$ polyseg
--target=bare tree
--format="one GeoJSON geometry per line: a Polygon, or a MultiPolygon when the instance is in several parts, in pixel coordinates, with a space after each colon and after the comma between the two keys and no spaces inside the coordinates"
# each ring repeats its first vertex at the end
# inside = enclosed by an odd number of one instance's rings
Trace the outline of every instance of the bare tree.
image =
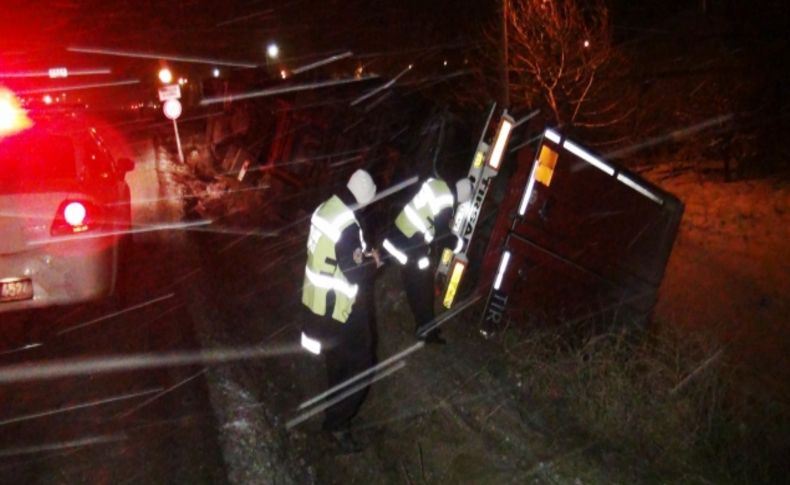
{"type": "Polygon", "coordinates": [[[604,69],[611,70],[615,55],[612,45],[609,11],[602,0],[505,0],[508,35],[509,83],[511,104],[539,107],[556,123],[591,128],[608,126],[623,120],[630,111],[622,109],[623,99],[601,80],[604,69]]]}

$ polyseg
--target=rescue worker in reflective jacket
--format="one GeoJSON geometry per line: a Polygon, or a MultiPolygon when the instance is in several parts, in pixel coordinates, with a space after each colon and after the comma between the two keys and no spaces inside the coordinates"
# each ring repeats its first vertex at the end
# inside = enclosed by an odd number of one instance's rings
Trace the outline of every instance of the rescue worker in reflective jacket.
{"type": "Polygon", "coordinates": [[[444,248],[451,248],[456,252],[460,251],[462,241],[450,231],[455,206],[470,200],[472,187],[468,178],[459,179],[452,190],[444,180],[428,177],[398,215],[383,244],[383,248],[401,267],[401,276],[404,284],[408,302],[416,322],[416,336],[427,343],[445,343],[441,337],[438,328],[426,333],[425,329],[434,318],[434,276],[430,258],[431,254],[441,255],[444,248]]]}
{"type": "MultiPolygon", "coordinates": [[[[313,214],[307,244],[307,260],[303,285],[302,302],[309,310],[301,337],[301,345],[312,354],[324,354],[326,364],[328,388],[332,388],[374,365],[374,354],[371,323],[364,293],[371,287],[373,273],[380,263],[376,252],[366,254],[367,248],[363,233],[352,208],[364,206],[375,197],[376,187],[370,175],[365,170],[357,170],[351,177],[346,187],[320,205],[313,214]]],[[[330,407],[325,412],[324,428],[344,452],[358,451],[359,447],[351,436],[349,424],[358,411],[367,393],[366,387],[330,407]]]]}

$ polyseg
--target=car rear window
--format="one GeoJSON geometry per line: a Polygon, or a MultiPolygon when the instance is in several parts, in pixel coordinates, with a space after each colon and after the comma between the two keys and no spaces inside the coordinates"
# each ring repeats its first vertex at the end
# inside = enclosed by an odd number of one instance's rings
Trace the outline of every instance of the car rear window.
{"type": "Polygon", "coordinates": [[[77,179],[77,170],[75,160],[75,151],[72,139],[66,136],[40,131],[32,130],[6,138],[0,138],[0,193],[24,191],[26,189],[35,190],[46,186],[49,181],[77,179]]]}

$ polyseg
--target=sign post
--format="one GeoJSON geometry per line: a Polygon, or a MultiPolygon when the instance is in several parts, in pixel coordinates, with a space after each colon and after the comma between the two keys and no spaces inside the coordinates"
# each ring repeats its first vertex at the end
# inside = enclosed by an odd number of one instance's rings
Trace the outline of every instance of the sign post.
{"type": "Polygon", "coordinates": [[[182,105],[178,100],[181,96],[180,87],[177,83],[173,85],[169,85],[159,88],[158,92],[160,101],[164,101],[163,108],[163,113],[167,118],[172,120],[178,152],[180,162],[183,164],[185,161],[181,144],[177,123],[177,118],[182,114],[182,105]]]}

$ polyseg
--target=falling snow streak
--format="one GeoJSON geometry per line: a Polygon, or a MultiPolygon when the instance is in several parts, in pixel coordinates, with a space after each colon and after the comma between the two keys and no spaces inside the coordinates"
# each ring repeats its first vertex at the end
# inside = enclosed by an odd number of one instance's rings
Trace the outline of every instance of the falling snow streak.
{"type": "Polygon", "coordinates": [[[719,125],[722,125],[732,120],[734,116],[730,113],[725,115],[714,117],[693,125],[673,131],[669,133],[648,139],[642,142],[615,150],[604,155],[605,159],[617,158],[621,158],[632,154],[640,150],[666,142],[676,141],[692,135],[705,129],[719,125]]]}
{"type": "MultiPolygon", "coordinates": [[[[381,200],[390,196],[418,182],[419,180],[418,176],[414,176],[406,180],[398,183],[380,192],[369,202],[365,206],[370,205],[381,200]]],[[[357,210],[360,208],[359,204],[354,203],[351,207],[352,210],[357,210]]]]}
{"type": "MultiPolygon", "coordinates": [[[[203,191],[186,195],[179,195],[142,199],[135,199],[134,201],[130,202],[123,201],[106,204],[109,206],[132,206],[147,205],[162,201],[177,201],[193,199],[208,196],[213,194],[208,190],[203,191]]],[[[238,189],[225,190],[219,193],[219,196],[231,195],[239,193],[260,191],[269,189],[270,188],[265,186],[263,187],[246,187],[238,189]]],[[[237,172],[229,172],[219,175],[231,175],[237,172]]],[[[248,170],[248,173],[252,172],[254,170],[248,170]]]]}
{"type": "Polygon", "coordinates": [[[270,8],[242,16],[233,18],[216,24],[217,27],[221,27],[245,21],[247,20],[264,16],[266,17],[270,16],[274,13],[274,9],[270,8]]]}
{"type": "Polygon", "coordinates": [[[105,373],[131,371],[165,367],[220,364],[238,361],[267,358],[302,353],[302,347],[297,344],[263,347],[222,348],[205,350],[134,354],[94,358],[82,358],[33,362],[8,366],[0,369],[0,384],[54,379],[71,376],[84,376],[105,373]]]}
{"type": "Polygon", "coordinates": [[[518,127],[524,123],[530,120],[536,116],[540,113],[540,109],[536,109],[531,112],[525,116],[521,118],[514,123],[512,128],[514,129],[518,127]]]}
{"type": "Polygon", "coordinates": [[[87,326],[107,320],[156,303],[169,299],[175,296],[175,293],[172,293],[132,306],[104,316],[93,319],[87,322],[63,329],[56,334],[59,335],[83,328],[87,326]]]}
{"type": "MultiPolygon", "coordinates": [[[[18,72],[0,72],[0,78],[20,78],[43,77],[54,78],[52,71],[20,71],[18,72]]],[[[95,68],[93,69],[67,69],[67,76],[63,77],[98,75],[107,75],[112,73],[111,69],[107,68],[95,68]]]]}
{"type": "MultiPolygon", "coordinates": [[[[151,123],[149,120],[136,120],[134,121],[129,121],[113,123],[110,123],[109,126],[119,127],[124,133],[132,133],[145,130],[145,131],[160,127],[172,127],[172,120],[151,123]],[[131,125],[138,125],[145,122],[147,124],[140,126],[128,126],[131,125]]],[[[213,113],[206,113],[208,114],[203,114],[185,117],[179,117],[178,122],[182,123],[190,121],[194,121],[206,119],[217,115],[213,113]]],[[[147,140],[138,142],[136,143],[147,143],[147,140]]]]}
{"type": "Polygon", "coordinates": [[[125,411],[117,416],[118,419],[127,417],[142,408],[154,402],[167,394],[180,387],[205,374],[208,368],[204,368],[198,372],[165,389],[136,406],[127,411],[125,411]]]}
{"type": "Polygon", "coordinates": [[[334,169],[344,165],[346,165],[355,161],[358,161],[362,159],[362,155],[359,155],[355,156],[340,160],[332,163],[328,166],[332,169],[334,169]]]}
{"type": "Polygon", "coordinates": [[[351,102],[349,106],[354,106],[358,104],[380,92],[393,86],[397,81],[399,79],[412,69],[412,65],[409,65],[393,78],[389,81],[382,85],[362,95],[351,102]]]}
{"type": "Polygon", "coordinates": [[[0,355],[5,355],[29,350],[40,347],[44,344],[39,342],[33,342],[35,343],[30,343],[17,348],[0,352],[0,355]]]}
{"type": "Polygon", "coordinates": [[[34,446],[5,449],[0,451],[0,458],[28,454],[82,447],[100,444],[105,444],[123,441],[128,439],[125,434],[117,434],[113,435],[102,435],[74,440],[34,446]]]}
{"type": "Polygon", "coordinates": [[[270,231],[251,229],[235,229],[231,227],[224,227],[212,226],[210,227],[203,227],[191,229],[192,232],[200,232],[214,234],[220,234],[245,237],[254,236],[262,239],[267,238],[277,237],[281,234],[276,231],[270,231]]]}
{"type": "Polygon", "coordinates": [[[306,401],[299,405],[298,410],[302,410],[315,404],[333,394],[378,371],[379,370],[389,366],[394,363],[402,360],[414,352],[424,347],[425,343],[421,341],[390,357],[378,364],[344,381],[316,396],[306,401]]]}
{"type": "Polygon", "coordinates": [[[328,57],[324,59],[293,69],[291,72],[295,74],[299,74],[306,71],[329,64],[338,60],[344,59],[349,57],[354,54],[350,51],[346,51],[346,52],[328,57]]]}
{"type": "Polygon", "coordinates": [[[293,92],[304,91],[328,87],[362,82],[378,78],[378,75],[370,75],[360,78],[349,78],[286,86],[255,91],[229,94],[226,96],[218,96],[205,98],[199,104],[206,105],[229,102],[247,99],[270,96],[293,92]]]}
{"type": "Polygon", "coordinates": [[[405,361],[400,361],[374,377],[366,380],[343,393],[306,412],[301,414],[290,420],[286,424],[286,429],[290,429],[305,421],[328,408],[380,380],[400,370],[406,366],[405,361]]]}
{"type": "Polygon", "coordinates": [[[0,426],[32,420],[70,412],[74,411],[113,403],[145,396],[160,392],[164,389],[160,387],[133,393],[115,396],[108,398],[86,402],[66,407],[60,407],[56,409],[14,417],[0,421],[0,426]]]}
{"type": "Polygon", "coordinates": [[[408,408],[393,416],[380,420],[366,422],[355,429],[360,431],[379,427],[386,424],[410,419],[430,413],[437,410],[465,404],[467,405],[482,401],[489,400],[494,397],[500,396],[518,388],[517,386],[509,386],[497,389],[455,400],[448,400],[445,398],[437,399],[438,403],[430,406],[424,407],[408,408]]]}
{"type": "Polygon", "coordinates": [[[467,69],[463,70],[460,70],[450,73],[438,76],[430,76],[418,79],[412,82],[404,83],[405,86],[413,86],[417,89],[423,89],[450,79],[467,75],[473,74],[475,71],[467,69]]]}
{"type": "Polygon", "coordinates": [[[17,94],[22,95],[45,93],[54,92],[59,92],[90,89],[101,88],[115,87],[139,84],[141,80],[137,79],[130,79],[126,80],[101,83],[92,83],[79,85],[63,86],[59,86],[44,88],[24,90],[18,91],[17,94]]]}
{"type": "Polygon", "coordinates": [[[203,226],[211,225],[212,221],[205,220],[186,223],[160,224],[156,225],[138,226],[132,229],[128,230],[108,231],[59,237],[29,241],[27,244],[31,246],[65,242],[79,240],[101,238],[105,237],[161,231],[176,230],[187,230],[203,226]]]}
{"type": "Polygon", "coordinates": [[[462,42],[450,42],[452,43],[436,44],[432,44],[427,47],[418,47],[398,49],[383,51],[370,52],[359,54],[355,57],[360,59],[371,58],[379,58],[391,56],[397,56],[407,54],[416,54],[441,51],[454,49],[459,50],[463,48],[475,47],[481,45],[480,43],[462,42]]]}
{"type": "Polygon", "coordinates": [[[543,133],[540,134],[532,137],[525,141],[521,143],[516,145],[509,149],[509,153],[513,153],[517,151],[525,146],[529,145],[534,142],[539,140],[543,138],[543,133]]]}
{"type": "Polygon", "coordinates": [[[443,324],[450,319],[456,316],[475,303],[482,298],[481,294],[470,298],[457,305],[452,309],[435,318],[430,322],[420,328],[420,335],[426,335],[443,324]]]}
{"type": "Polygon", "coordinates": [[[378,106],[385,100],[392,96],[392,91],[387,91],[367,105],[364,110],[367,114],[378,106]]]}
{"type": "Polygon", "coordinates": [[[46,455],[11,463],[6,465],[0,466],[0,470],[8,470],[16,468],[34,463],[39,463],[45,461],[52,460],[61,457],[70,456],[79,451],[77,447],[76,449],[63,450],[54,452],[46,455]]]}
{"type": "Polygon", "coordinates": [[[166,54],[158,53],[150,53],[135,51],[76,46],[67,48],[68,51],[82,53],[124,57],[174,61],[181,62],[206,64],[246,68],[253,68],[258,67],[258,64],[247,62],[208,58],[166,54]]]}
{"type": "MultiPolygon", "coordinates": [[[[404,181],[400,182],[385,190],[377,194],[367,205],[369,205],[382,199],[390,196],[414,184],[419,180],[417,175],[404,181]]],[[[223,253],[242,242],[247,237],[258,234],[261,232],[253,230],[251,231],[242,231],[240,237],[232,241],[218,251],[219,253],[223,253]]],[[[280,228],[274,233],[265,233],[264,236],[279,235],[291,228],[300,226],[310,219],[311,215],[307,215],[295,221],[280,228]]],[[[351,210],[357,210],[361,207],[356,203],[351,206],[351,210]]],[[[225,229],[219,229],[218,232],[225,231],[225,229]]]]}

